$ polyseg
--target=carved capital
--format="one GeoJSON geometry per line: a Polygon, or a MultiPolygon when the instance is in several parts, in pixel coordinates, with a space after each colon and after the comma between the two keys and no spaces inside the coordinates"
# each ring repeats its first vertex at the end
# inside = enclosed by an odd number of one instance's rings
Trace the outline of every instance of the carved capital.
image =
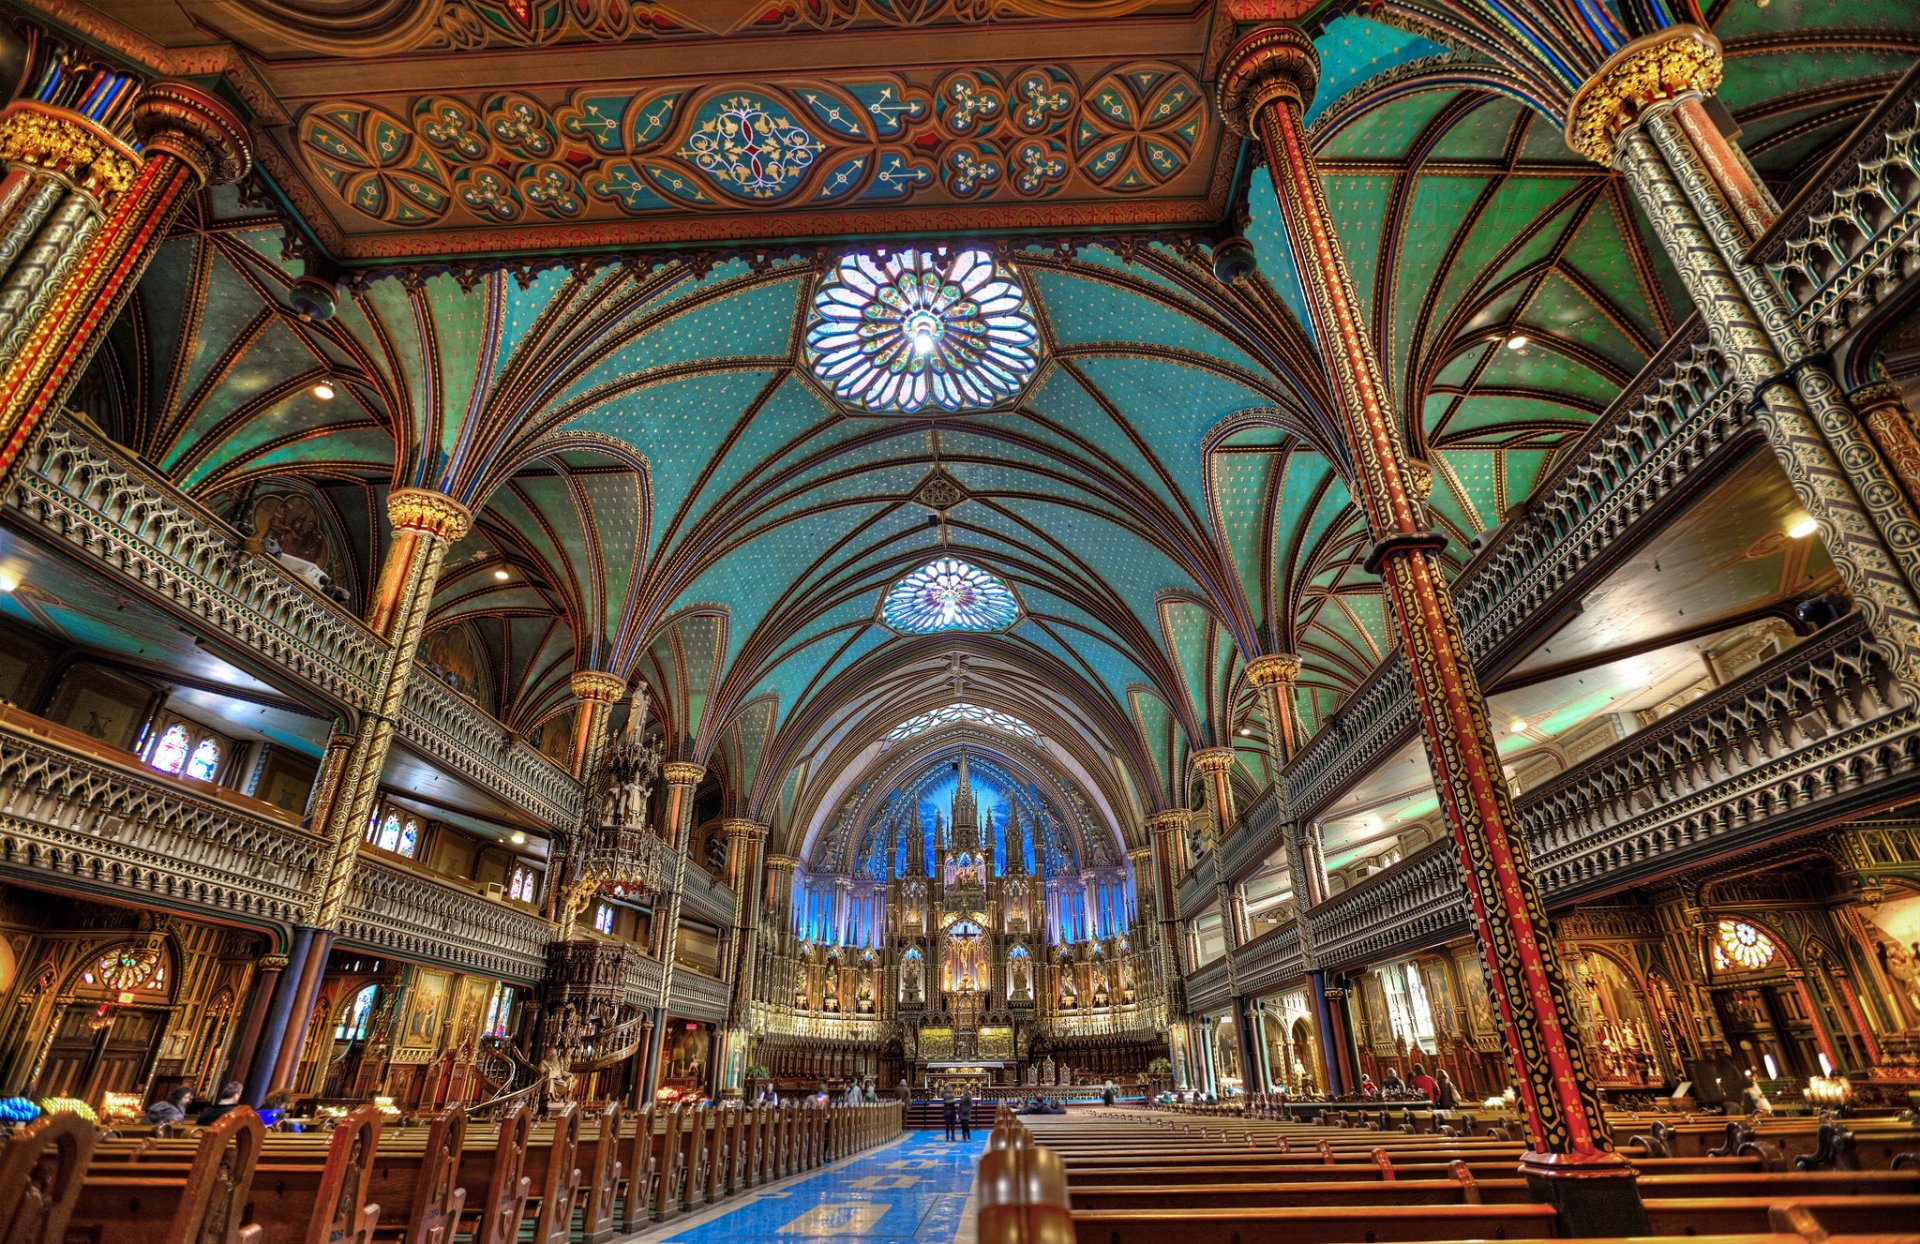
{"type": "Polygon", "coordinates": [[[260,957],[256,962],[257,968],[262,971],[282,971],[286,969],[290,961],[287,955],[270,954],[260,957]]]}
{"type": "Polygon", "coordinates": [[[722,836],[729,839],[763,839],[767,836],[769,828],[767,824],[744,818],[728,818],[722,820],[718,828],[722,836]]]}
{"type": "Polygon", "coordinates": [[[1897,407],[1904,411],[1906,402],[1904,392],[1899,385],[1890,381],[1874,381],[1852,389],[1849,395],[1856,410],[1864,417],[1870,409],[1886,406],[1897,407]]]}
{"type": "Polygon", "coordinates": [[[1228,51],[1218,78],[1217,101],[1222,120],[1237,133],[1250,134],[1260,109],[1272,103],[1290,100],[1304,112],[1313,98],[1319,76],[1319,59],[1310,38],[1292,26],[1269,26],[1251,31],[1228,51]]]}
{"type": "Polygon", "coordinates": [[[1280,684],[1290,684],[1297,680],[1302,668],[1302,659],[1297,655],[1286,653],[1273,653],[1257,657],[1248,663],[1246,671],[1248,678],[1256,687],[1263,688],[1280,684]]]}
{"type": "Polygon", "coordinates": [[[60,176],[82,190],[101,198],[127,189],[139,168],[139,156],[112,134],[78,116],[31,101],[17,101],[0,114],[0,163],[34,168],[60,176]]]}
{"type": "Polygon", "coordinates": [[[627,682],[616,675],[598,671],[576,671],[571,678],[571,690],[577,699],[593,703],[615,703],[627,692],[627,682]]]}
{"type": "Polygon", "coordinates": [[[1410,456],[1404,459],[1404,467],[1408,483],[1415,494],[1424,501],[1431,498],[1435,480],[1434,470],[1428,461],[1410,456]]]}
{"type": "Polygon", "coordinates": [[[1723,72],[1721,45],[1711,33],[1695,25],[1680,25],[1632,41],[1615,53],[1574,95],[1568,106],[1564,138],[1571,149],[1604,166],[1612,166],[1615,140],[1649,105],[1692,92],[1711,94],[1719,87],[1723,72]]]}
{"type": "Polygon", "coordinates": [[[191,166],[205,185],[224,185],[243,178],[252,166],[251,145],[245,124],[225,106],[197,88],[183,83],[163,82],[146,87],[134,112],[133,125],[147,153],[168,153],[191,166]]]}
{"type": "Polygon", "coordinates": [[[388,516],[394,528],[416,530],[450,543],[458,541],[472,526],[472,514],[466,507],[442,493],[421,489],[406,488],[393,490],[388,496],[388,516]]]}
{"type": "Polygon", "coordinates": [[[1191,757],[1194,768],[1202,774],[1212,774],[1229,770],[1234,762],[1234,750],[1229,747],[1213,747],[1194,752],[1191,757]]]}
{"type": "Polygon", "coordinates": [[[1154,814],[1148,818],[1146,824],[1149,831],[1156,834],[1180,832],[1186,830],[1191,815],[1186,809],[1171,809],[1154,814]]]}
{"type": "Polygon", "coordinates": [[[1129,849],[1126,854],[1126,858],[1137,866],[1151,859],[1152,850],[1149,845],[1129,849]]]}
{"type": "Polygon", "coordinates": [[[785,854],[771,854],[766,857],[765,866],[769,869],[778,869],[795,870],[802,867],[803,861],[797,857],[785,854]]]}
{"type": "Polygon", "coordinates": [[[661,777],[670,785],[692,787],[697,786],[705,775],[706,769],[701,765],[693,762],[681,761],[670,761],[661,766],[661,777]]]}

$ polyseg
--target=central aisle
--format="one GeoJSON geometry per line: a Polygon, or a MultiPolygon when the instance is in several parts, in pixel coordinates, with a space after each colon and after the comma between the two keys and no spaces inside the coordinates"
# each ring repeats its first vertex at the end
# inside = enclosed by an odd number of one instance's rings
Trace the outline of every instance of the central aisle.
{"type": "Polygon", "coordinates": [[[796,1180],[751,1193],[712,1212],[646,1234],[646,1244],[747,1244],[751,1241],[831,1238],[837,1241],[911,1241],[915,1244],[965,1244],[974,1237],[972,1220],[965,1211],[979,1158],[985,1146],[985,1129],[976,1129],[974,1140],[947,1144],[936,1132],[910,1133],[897,1141],[796,1180]]]}

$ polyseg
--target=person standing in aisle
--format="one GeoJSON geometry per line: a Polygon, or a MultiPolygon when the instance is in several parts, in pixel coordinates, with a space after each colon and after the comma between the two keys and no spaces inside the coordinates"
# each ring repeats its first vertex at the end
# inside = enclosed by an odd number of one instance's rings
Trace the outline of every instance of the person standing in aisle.
{"type": "Polygon", "coordinates": [[[974,1098],[970,1087],[964,1091],[959,1103],[959,1114],[960,1136],[963,1141],[971,1141],[971,1125],[974,1103],[974,1098]]]}
{"type": "Polygon", "coordinates": [[[943,1089],[942,1104],[942,1115],[945,1132],[945,1140],[952,1143],[955,1139],[955,1132],[957,1120],[957,1107],[950,1088],[943,1089]]]}

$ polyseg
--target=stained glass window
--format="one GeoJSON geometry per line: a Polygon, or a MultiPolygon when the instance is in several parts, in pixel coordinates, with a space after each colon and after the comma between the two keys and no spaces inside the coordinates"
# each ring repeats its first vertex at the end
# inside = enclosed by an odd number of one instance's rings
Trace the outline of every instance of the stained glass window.
{"type": "Polygon", "coordinates": [[[511,987],[503,984],[496,984],[493,991],[483,1029],[482,1035],[490,1037],[504,1037],[508,1035],[508,1026],[510,1021],[513,1001],[513,991],[511,987]]]}
{"type": "Polygon", "coordinates": [[[202,738],[194,748],[191,757],[186,766],[186,775],[199,780],[211,782],[215,779],[221,755],[220,745],[213,738],[202,738]]]}
{"type": "Polygon", "coordinates": [[[358,991],[343,1009],[335,1033],[335,1041],[352,1041],[365,1040],[379,987],[369,984],[358,991]]]}
{"type": "Polygon", "coordinates": [[[388,851],[396,851],[401,841],[401,821],[396,813],[388,812],[381,822],[380,828],[375,845],[380,849],[388,851]]]}
{"type": "Polygon", "coordinates": [[[599,931],[606,934],[611,934],[613,930],[614,912],[611,906],[603,903],[596,908],[593,921],[594,927],[599,931]]]}
{"type": "Polygon", "coordinates": [[[941,557],[900,580],[889,589],[881,604],[882,620],[894,630],[911,635],[955,631],[985,632],[1005,629],[1019,618],[1019,605],[1010,588],[995,575],[952,557],[941,557]]]}
{"type": "Polygon", "coordinates": [[[971,721],[1028,739],[1037,739],[1037,731],[1017,718],[995,709],[963,702],[957,702],[915,716],[890,731],[886,737],[887,742],[899,741],[956,721],[971,721]]]}
{"type": "Polygon", "coordinates": [[[1758,971],[1770,965],[1777,955],[1777,945],[1769,934],[1748,922],[1729,919],[1718,921],[1717,938],[1713,947],[1714,966],[1718,970],[1758,971]]]}
{"type": "Polygon", "coordinates": [[[816,292],[805,345],[813,375],[843,402],[875,413],[912,413],[929,406],[953,412],[988,409],[1013,397],[1038,367],[1039,341],[1033,310],[1015,274],[981,249],[906,250],[879,257],[856,252],[841,259],[816,292]]]}
{"type": "Polygon", "coordinates": [[[537,875],[534,870],[523,865],[515,865],[509,882],[508,897],[520,901],[531,902],[535,901],[537,875]]]}
{"type": "Polygon", "coordinates": [[[177,722],[167,727],[149,756],[149,764],[159,771],[177,776],[181,773],[186,762],[189,748],[189,736],[185,727],[177,722]]]}
{"type": "Polygon", "coordinates": [[[166,969],[159,950],[127,945],[111,950],[81,975],[81,983],[117,992],[142,989],[161,990],[165,988],[166,969]]]}
{"type": "Polygon", "coordinates": [[[403,822],[398,844],[395,849],[399,854],[411,858],[415,855],[418,845],[419,823],[411,817],[403,822]]]}

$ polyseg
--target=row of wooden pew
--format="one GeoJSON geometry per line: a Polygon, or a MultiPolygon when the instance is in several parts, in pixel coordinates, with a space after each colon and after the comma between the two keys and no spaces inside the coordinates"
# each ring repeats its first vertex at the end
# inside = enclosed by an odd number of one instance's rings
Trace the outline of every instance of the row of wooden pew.
{"type": "MultiPolygon", "coordinates": [[[[1469,1240],[1545,1240],[1564,1234],[1554,1208],[1536,1201],[1518,1166],[1522,1147],[1511,1141],[1346,1129],[1266,1120],[1203,1118],[1190,1123],[1143,1112],[1097,1110],[1052,1117],[1004,1118],[990,1136],[979,1184],[979,1244],[1235,1244],[1264,1237],[1296,1244],[1375,1244],[1469,1240]]],[[[1654,1237],[1764,1241],[1825,1235],[1918,1242],[1920,1227],[1920,1170],[1785,1171],[1759,1156],[1634,1158],[1649,1227],[1654,1237]]]]}
{"type": "Polygon", "coordinates": [[[240,1107],[193,1136],[122,1138],[72,1114],[42,1117],[0,1144],[0,1236],[10,1244],[452,1244],[457,1235],[472,1244],[593,1244],[882,1143],[901,1133],[901,1108],[893,1103],[864,1106],[698,1107],[677,1105],[627,1114],[615,1103],[589,1120],[569,1103],[537,1122],[516,1105],[497,1123],[472,1122],[454,1105],[414,1126],[393,1126],[372,1106],[354,1110],[329,1131],[298,1134],[266,1131],[253,1111],[240,1107]]]}

